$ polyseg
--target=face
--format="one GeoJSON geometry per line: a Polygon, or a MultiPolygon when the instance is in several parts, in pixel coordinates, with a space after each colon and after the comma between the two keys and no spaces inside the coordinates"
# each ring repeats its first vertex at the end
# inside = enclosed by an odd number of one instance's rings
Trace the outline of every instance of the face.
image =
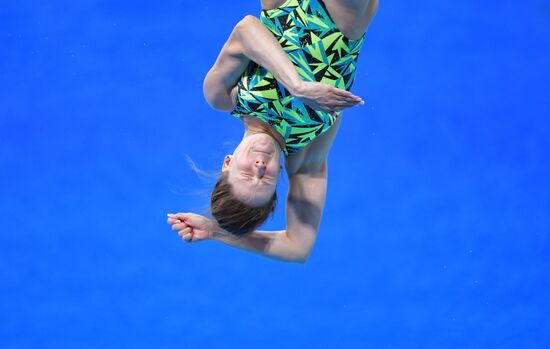
{"type": "Polygon", "coordinates": [[[227,155],[221,171],[228,172],[228,180],[233,189],[234,195],[245,203],[254,207],[263,205],[270,199],[275,192],[279,173],[281,169],[280,160],[280,150],[275,140],[270,136],[263,133],[247,135],[235,150],[233,155],[227,155]]]}

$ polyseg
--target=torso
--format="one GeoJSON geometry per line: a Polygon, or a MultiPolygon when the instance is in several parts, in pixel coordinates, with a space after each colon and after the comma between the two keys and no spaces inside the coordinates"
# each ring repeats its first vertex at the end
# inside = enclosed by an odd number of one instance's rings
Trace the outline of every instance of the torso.
{"type": "MultiPolygon", "coordinates": [[[[357,59],[363,40],[350,40],[344,36],[332,19],[322,0],[286,0],[282,1],[264,1],[262,5],[272,5],[280,7],[262,11],[261,20],[277,39],[295,65],[300,76],[306,81],[318,81],[349,90],[353,84],[357,59]]],[[[250,115],[256,117],[272,126],[286,141],[285,155],[290,156],[305,148],[313,140],[325,133],[335,123],[336,118],[328,113],[314,110],[292,97],[284,87],[276,81],[268,71],[252,62],[238,83],[238,103],[232,114],[239,117],[250,115]]]]}

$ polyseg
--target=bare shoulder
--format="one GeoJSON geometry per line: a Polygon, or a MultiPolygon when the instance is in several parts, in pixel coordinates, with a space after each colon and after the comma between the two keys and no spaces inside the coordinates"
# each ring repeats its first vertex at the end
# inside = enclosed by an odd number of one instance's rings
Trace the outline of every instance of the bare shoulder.
{"type": "Polygon", "coordinates": [[[378,6],[378,0],[324,0],[329,13],[340,30],[348,37],[352,39],[358,39],[365,33],[377,12],[378,6]]]}

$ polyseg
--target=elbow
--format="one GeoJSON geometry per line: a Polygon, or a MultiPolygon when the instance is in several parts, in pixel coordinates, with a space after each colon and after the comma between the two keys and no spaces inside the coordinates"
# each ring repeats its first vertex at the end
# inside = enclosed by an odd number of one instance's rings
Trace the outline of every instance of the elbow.
{"type": "Polygon", "coordinates": [[[246,15],[244,18],[239,21],[235,27],[235,29],[239,31],[246,30],[247,30],[256,25],[261,24],[260,20],[254,16],[250,15],[246,15]]]}
{"type": "Polygon", "coordinates": [[[286,261],[291,263],[298,264],[306,264],[308,259],[308,256],[294,256],[290,257],[287,257],[286,261]]]}
{"type": "Polygon", "coordinates": [[[311,248],[305,248],[294,252],[290,257],[288,261],[293,263],[300,264],[306,264],[309,258],[311,252],[311,248]]]}
{"type": "Polygon", "coordinates": [[[369,15],[372,17],[374,17],[378,10],[379,5],[379,1],[377,0],[371,0],[371,2],[369,2],[369,15]]]}
{"type": "Polygon", "coordinates": [[[289,234],[287,229],[285,239],[286,237],[286,247],[285,260],[292,263],[301,264],[305,264],[308,260],[313,248],[315,240],[315,236],[308,238],[304,238],[304,236],[299,237],[299,233],[297,237],[295,234],[289,234]]]}
{"type": "Polygon", "coordinates": [[[205,99],[209,106],[214,109],[218,111],[226,112],[230,112],[232,110],[228,108],[227,104],[223,103],[218,99],[212,99],[205,95],[205,99]]]}
{"type": "Polygon", "coordinates": [[[308,256],[305,256],[301,258],[293,261],[294,263],[298,264],[302,264],[302,265],[307,263],[308,259],[308,256]]]}
{"type": "Polygon", "coordinates": [[[203,94],[204,98],[206,101],[212,108],[217,109],[218,105],[217,101],[216,96],[215,90],[213,86],[215,86],[214,81],[216,73],[215,73],[214,69],[211,69],[208,73],[204,80],[203,85],[203,94]]]}
{"type": "Polygon", "coordinates": [[[301,252],[298,260],[297,263],[302,264],[306,264],[306,263],[308,260],[311,253],[312,247],[313,246],[309,246],[301,250],[301,252]]]}
{"type": "Polygon", "coordinates": [[[223,86],[220,86],[218,74],[215,69],[211,69],[207,75],[204,81],[203,86],[203,94],[204,98],[209,105],[214,109],[220,111],[224,111],[228,112],[232,111],[234,106],[231,102],[230,92],[225,90],[223,86]]]}
{"type": "Polygon", "coordinates": [[[257,32],[260,26],[264,26],[262,22],[257,18],[251,15],[247,15],[237,23],[233,31],[232,35],[235,35],[239,37],[241,41],[246,39],[247,37],[251,37],[257,35],[257,32]]]}
{"type": "Polygon", "coordinates": [[[212,103],[213,101],[213,96],[211,92],[211,82],[213,73],[213,69],[211,69],[207,74],[203,82],[203,95],[206,102],[212,107],[214,107],[212,103]]]}

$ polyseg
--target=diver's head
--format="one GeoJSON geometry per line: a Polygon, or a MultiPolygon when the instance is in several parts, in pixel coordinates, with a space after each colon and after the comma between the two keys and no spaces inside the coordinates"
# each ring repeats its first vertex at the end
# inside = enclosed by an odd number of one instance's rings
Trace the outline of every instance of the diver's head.
{"type": "Polygon", "coordinates": [[[281,148],[275,139],[267,133],[247,133],[232,155],[226,155],[222,167],[222,174],[215,186],[211,196],[211,211],[220,226],[235,235],[241,235],[252,231],[263,223],[275,209],[276,203],[276,188],[279,174],[281,169],[280,160],[280,154],[281,148]]]}

